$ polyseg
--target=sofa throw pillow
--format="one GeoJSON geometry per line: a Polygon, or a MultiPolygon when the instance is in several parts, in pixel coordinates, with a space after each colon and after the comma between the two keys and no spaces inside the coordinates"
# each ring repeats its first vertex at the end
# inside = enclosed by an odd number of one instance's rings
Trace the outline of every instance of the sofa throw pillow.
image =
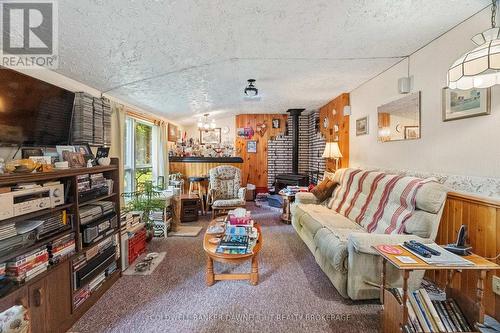
{"type": "Polygon", "coordinates": [[[325,178],[323,181],[311,190],[311,194],[312,192],[318,200],[320,202],[322,202],[329,198],[332,194],[337,184],[336,182],[329,178],[325,178]]]}

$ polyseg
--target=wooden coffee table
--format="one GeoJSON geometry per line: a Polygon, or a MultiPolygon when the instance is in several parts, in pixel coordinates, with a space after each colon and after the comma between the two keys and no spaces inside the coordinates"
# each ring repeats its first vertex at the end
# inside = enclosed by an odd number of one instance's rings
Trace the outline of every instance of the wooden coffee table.
{"type": "MultiPolygon", "coordinates": [[[[257,242],[253,249],[253,253],[245,254],[227,254],[215,253],[217,245],[209,243],[209,239],[215,237],[216,235],[205,233],[203,244],[204,249],[207,255],[206,278],[206,284],[211,287],[216,281],[227,280],[249,280],[251,285],[257,285],[259,277],[258,268],[258,254],[262,246],[262,234],[260,225],[254,223],[254,227],[256,227],[258,231],[258,237],[257,242]],[[214,273],[214,261],[218,262],[227,263],[238,264],[251,259],[251,273],[230,273],[218,274],[214,273]]],[[[215,225],[217,223],[216,218],[210,222],[209,226],[215,225]]]]}

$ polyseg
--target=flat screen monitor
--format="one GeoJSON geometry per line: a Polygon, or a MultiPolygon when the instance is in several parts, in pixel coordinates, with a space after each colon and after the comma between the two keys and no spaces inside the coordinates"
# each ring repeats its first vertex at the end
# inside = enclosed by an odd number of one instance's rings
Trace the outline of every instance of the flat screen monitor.
{"type": "Polygon", "coordinates": [[[12,70],[0,67],[0,146],[51,146],[68,144],[70,140],[72,113],[75,95],[74,93],[56,86],[12,70]]]}

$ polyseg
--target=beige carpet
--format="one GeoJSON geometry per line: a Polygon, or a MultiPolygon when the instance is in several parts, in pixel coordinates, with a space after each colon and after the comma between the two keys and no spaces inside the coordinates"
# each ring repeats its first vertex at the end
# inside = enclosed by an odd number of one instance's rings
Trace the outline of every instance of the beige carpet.
{"type": "MultiPolygon", "coordinates": [[[[313,256],[291,226],[280,222],[279,213],[255,207],[251,202],[249,208],[258,222],[263,226],[263,245],[259,258],[260,281],[256,287],[245,281],[221,281],[210,287],[205,285],[205,269],[206,259],[202,244],[203,231],[196,237],[169,237],[165,239],[155,239],[151,242],[149,251],[166,252],[166,257],[150,276],[123,276],[74,326],[70,331],[84,333],[109,332],[173,332],[177,333],[208,332],[284,332],[289,333],[302,332],[378,332],[380,306],[377,301],[359,302],[344,299],[338,294],[325,274],[320,270],[313,256]]],[[[241,272],[250,270],[249,264],[232,266],[215,263],[216,272],[241,272]]],[[[206,227],[208,216],[205,220],[192,224],[206,227]]]]}
{"type": "Polygon", "coordinates": [[[176,231],[172,231],[168,233],[168,237],[197,237],[202,229],[204,228],[200,226],[178,226],[176,231]]]}

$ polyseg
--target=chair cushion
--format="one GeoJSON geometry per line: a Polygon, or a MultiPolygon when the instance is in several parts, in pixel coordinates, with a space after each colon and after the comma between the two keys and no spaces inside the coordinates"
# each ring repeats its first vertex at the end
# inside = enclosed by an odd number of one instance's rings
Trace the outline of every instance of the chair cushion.
{"type": "Polygon", "coordinates": [[[209,170],[210,182],[210,188],[215,191],[214,196],[214,200],[221,199],[231,199],[238,198],[238,192],[240,188],[241,180],[241,172],[238,168],[228,165],[224,165],[213,168],[209,170]]]}
{"type": "Polygon", "coordinates": [[[246,204],[244,200],[240,199],[230,199],[224,200],[226,199],[220,199],[222,200],[217,200],[213,202],[212,207],[217,208],[226,207],[230,207],[243,206],[246,204]]]}

